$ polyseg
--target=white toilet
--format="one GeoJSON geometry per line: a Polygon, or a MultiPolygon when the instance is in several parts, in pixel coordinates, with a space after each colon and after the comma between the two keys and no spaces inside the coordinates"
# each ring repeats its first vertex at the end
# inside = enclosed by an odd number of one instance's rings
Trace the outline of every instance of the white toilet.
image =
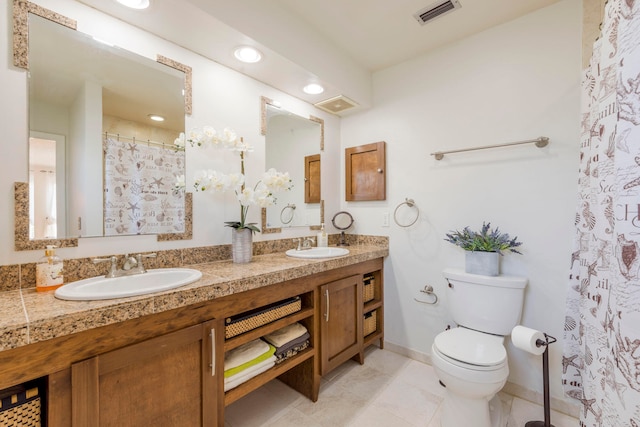
{"type": "Polygon", "coordinates": [[[506,424],[502,416],[502,408],[496,393],[505,385],[509,372],[504,339],[520,321],[527,278],[511,276],[485,276],[466,273],[461,270],[445,269],[443,273],[448,282],[447,301],[453,319],[459,327],[447,330],[437,335],[432,346],[432,364],[439,379],[446,388],[446,394],[441,413],[441,427],[502,427],[506,424]]]}

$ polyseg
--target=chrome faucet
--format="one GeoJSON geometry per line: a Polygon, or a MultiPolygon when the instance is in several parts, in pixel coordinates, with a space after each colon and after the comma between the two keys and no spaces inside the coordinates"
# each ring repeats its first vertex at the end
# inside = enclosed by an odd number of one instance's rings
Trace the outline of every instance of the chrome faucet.
{"type": "Polygon", "coordinates": [[[146,273],[146,270],[143,264],[143,258],[149,258],[156,257],[156,253],[149,254],[137,254],[135,257],[128,254],[125,255],[122,269],[119,270],[117,266],[117,256],[112,256],[108,258],[95,258],[92,260],[94,264],[105,262],[110,262],[109,272],[104,277],[111,278],[146,273]]]}
{"type": "Polygon", "coordinates": [[[303,238],[293,238],[292,241],[297,244],[296,249],[296,251],[307,250],[312,248],[312,244],[315,243],[315,239],[311,237],[307,237],[303,238]]]}
{"type": "Polygon", "coordinates": [[[310,249],[312,248],[312,244],[315,243],[315,239],[311,237],[305,237],[302,243],[302,250],[310,249]]]}

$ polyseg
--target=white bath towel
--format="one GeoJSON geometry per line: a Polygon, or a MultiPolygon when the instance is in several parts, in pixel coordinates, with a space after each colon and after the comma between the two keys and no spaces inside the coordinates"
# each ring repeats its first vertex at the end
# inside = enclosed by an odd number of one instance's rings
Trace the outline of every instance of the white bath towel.
{"type": "Polygon", "coordinates": [[[301,336],[307,332],[307,330],[304,326],[299,323],[295,323],[284,327],[269,334],[264,336],[263,339],[272,344],[276,348],[280,347],[293,340],[301,336]]]}
{"type": "Polygon", "coordinates": [[[275,365],[276,357],[272,355],[270,358],[239,373],[230,377],[224,379],[224,390],[225,392],[235,387],[266,371],[275,365]]]}
{"type": "Polygon", "coordinates": [[[250,361],[269,351],[269,345],[261,339],[256,339],[238,347],[225,353],[224,367],[224,371],[234,368],[250,361]]]}

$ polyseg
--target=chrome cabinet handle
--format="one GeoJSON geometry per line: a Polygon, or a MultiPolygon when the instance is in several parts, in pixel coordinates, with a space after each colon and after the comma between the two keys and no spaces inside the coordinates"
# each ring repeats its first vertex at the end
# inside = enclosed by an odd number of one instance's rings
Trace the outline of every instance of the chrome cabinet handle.
{"type": "Polygon", "coordinates": [[[324,315],[326,323],[327,322],[329,321],[329,294],[328,290],[325,290],[326,309],[324,315]]]}
{"type": "Polygon", "coordinates": [[[216,346],[215,341],[215,329],[211,329],[210,331],[211,343],[211,365],[210,363],[211,369],[211,376],[215,376],[215,372],[216,354],[215,350],[216,346]]]}

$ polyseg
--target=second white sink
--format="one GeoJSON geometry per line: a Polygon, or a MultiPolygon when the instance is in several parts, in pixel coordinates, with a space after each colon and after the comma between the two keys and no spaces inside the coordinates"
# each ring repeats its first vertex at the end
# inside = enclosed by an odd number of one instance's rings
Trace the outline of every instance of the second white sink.
{"type": "Polygon", "coordinates": [[[142,274],[109,278],[102,276],[81,280],[64,285],[55,291],[55,297],[66,300],[100,300],[136,296],[173,289],[196,281],[202,277],[202,273],[198,270],[185,268],[163,268],[159,269],[151,269],[142,274]]]}
{"type": "Polygon", "coordinates": [[[300,258],[312,259],[323,258],[330,258],[342,256],[349,254],[349,250],[345,248],[331,247],[313,247],[309,249],[300,250],[292,249],[286,251],[286,255],[291,257],[300,258]]]}

